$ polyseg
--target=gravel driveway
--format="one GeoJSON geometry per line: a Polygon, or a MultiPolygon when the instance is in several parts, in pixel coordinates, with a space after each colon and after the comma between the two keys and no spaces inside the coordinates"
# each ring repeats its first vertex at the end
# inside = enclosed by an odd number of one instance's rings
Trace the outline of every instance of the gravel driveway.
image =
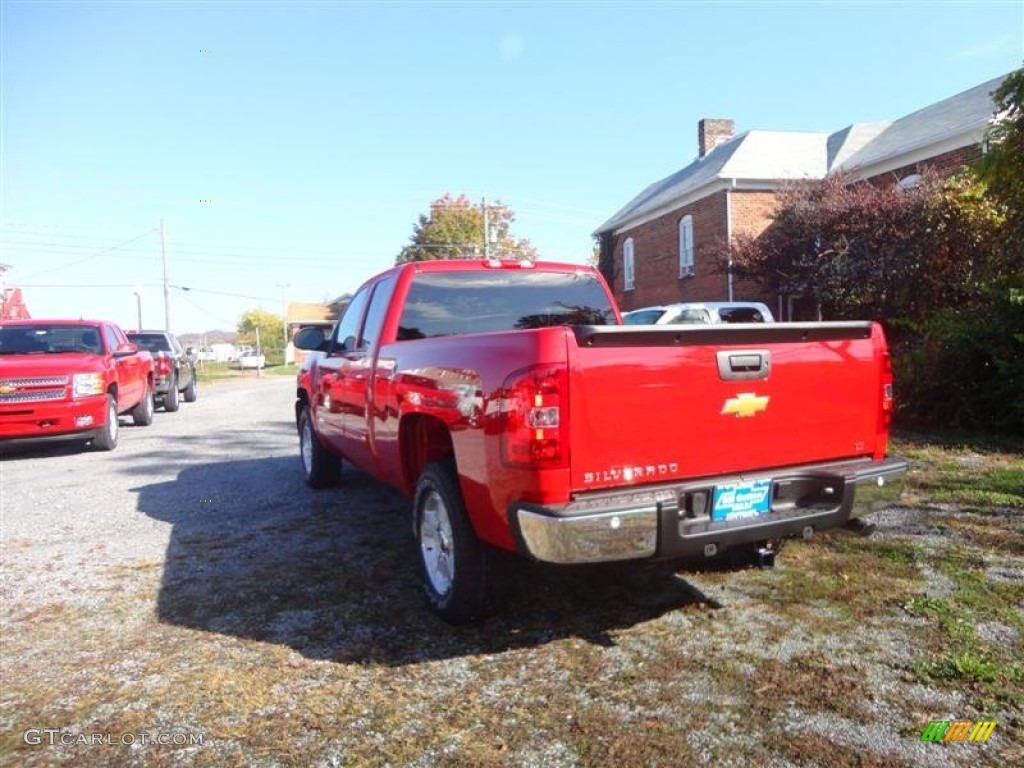
{"type": "MultiPolygon", "coordinates": [[[[505,766],[676,765],[999,765],[1022,759],[1019,698],[999,699],[983,711],[968,687],[931,684],[914,672],[934,631],[931,614],[912,608],[952,590],[923,554],[901,560],[893,543],[922,554],[937,534],[929,528],[911,546],[898,526],[918,512],[898,509],[882,521],[881,543],[861,544],[842,537],[789,546],[776,569],[671,575],[608,568],[583,570],[504,564],[495,613],[476,627],[449,628],[426,611],[417,592],[405,499],[347,467],[342,488],[315,494],[302,483],[292,411],[294,380],[269,376],[208,385],[176,414],[157,413],[152,427],[125,426],[113,454],[55,445],[10,452],[0,462],[3,616],[0,764],[32,766],[313,765],[505,766]],[[997,719],[999,726],[986,744],[931,744],[919,739],[930,719],[997,719]]],[[[1022,644],[1012,620],[989,621],[986,631],[1014,653],[1022,644]]],[[[992,573],[1015,591],[1021,586],[1020,560],[1003,558],[992,573]]]]}

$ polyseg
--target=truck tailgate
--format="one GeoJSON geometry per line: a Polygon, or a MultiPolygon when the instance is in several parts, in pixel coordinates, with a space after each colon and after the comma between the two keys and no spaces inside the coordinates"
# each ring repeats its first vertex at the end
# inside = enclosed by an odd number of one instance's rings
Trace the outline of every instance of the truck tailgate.
{"type": "Polygon", "coordinates": [[[733,474],[847,458],[882,455],[885,430],[880,429],[883,366],[887,364],[881,327],[872,322],[791,323],[660,329],[653,327],[577,327],[569,341],[569,405],[571,482],[574,493],[709,476],[733,474]]]}

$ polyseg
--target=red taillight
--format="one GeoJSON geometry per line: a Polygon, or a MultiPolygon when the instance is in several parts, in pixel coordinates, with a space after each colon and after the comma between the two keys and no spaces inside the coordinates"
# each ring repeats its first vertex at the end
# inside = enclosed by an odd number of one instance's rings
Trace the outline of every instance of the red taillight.
{"type": "Polygon", "coordinates": [[[566,427],[567,372],[563,366],[541,365],[517,371],[506,379],[502,392],[502,461],[508,465],[528,467],[561,468],[568,466],[568,444],[564,438],[566,427]]]}
{"type": "Polygon", "coordinates": [[[893,390],[893,376],[891,358],[887,352],[883,356],[881,403],[881,424],[883,428],[888,428],[891,424],[894,405],[893,390]]]}
{"type": "Polygon", "coordinates": [[[157,358],[157,373],[162,377],[170,376],[172,369],[171,361],[164,352],[159,352],[157,358]]]}

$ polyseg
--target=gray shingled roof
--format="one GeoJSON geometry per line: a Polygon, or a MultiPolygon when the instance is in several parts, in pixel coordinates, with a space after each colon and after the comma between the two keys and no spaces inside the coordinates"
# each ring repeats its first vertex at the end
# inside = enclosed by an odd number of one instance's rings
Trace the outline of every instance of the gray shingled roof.
{"type": "Polygon", "coordinates": [[[851,172],[900,158],[910,152],[960,138],[963,146],[980,141],[991,120],[994,110],[991,94],[1006,76],[1002,76],[891,122],[855,124],[831,134],[751,130],[733,137],[679,171],[647,187],[597,229],[595,234],[613,231],[669,211],[688,198],[700,198],[703,188],[720,185],[723,180],[754,182],[779,182],[804,178],[820,178],[837,171],[851,172]]]}
{"type": "Polygon", "coordinates": [[[1004,76],[984,83],[955,96],[924,108],[891,123],[867,144],[830,170],[849,170],[870,166],[882,161],[962,135],[966,136],[968,144],[981,141],[995,111],[992,94],[1004,80],[1004,76]]]}

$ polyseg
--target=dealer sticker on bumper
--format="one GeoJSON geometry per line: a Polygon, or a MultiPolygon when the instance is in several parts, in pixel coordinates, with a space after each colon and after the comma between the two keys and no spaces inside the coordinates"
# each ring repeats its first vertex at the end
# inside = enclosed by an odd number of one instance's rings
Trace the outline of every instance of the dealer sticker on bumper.
{"type": "Polygon", "coordinates": [[[770,511],[772,482],[769,478],[749,482],[719,486],[714,491],[712,519],[716,521],[734,520],[755,517],[765,514],[770,511]]]}

